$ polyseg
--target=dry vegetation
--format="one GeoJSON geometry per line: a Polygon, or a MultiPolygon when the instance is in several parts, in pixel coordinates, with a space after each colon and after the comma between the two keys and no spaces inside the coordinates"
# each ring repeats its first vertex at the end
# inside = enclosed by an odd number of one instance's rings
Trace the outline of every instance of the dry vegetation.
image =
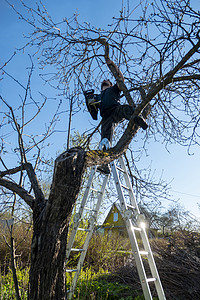
{"type": "MultiPolygon", "coordinates": [[[[30,258],[30,253],[32,234],[32,230],[30,226],[30,225],[25,224],[21,223],[17,223],[13,228],[13,235],[15,243],[16,264],[21,268],[23,268],[29,266],[30,258]]],[[[8,244],[10,244],[10,235],[8,230],[6,228],[6,232],[3,228],[0,228],[0,265],[2,270],[7,269],[10,265],[10,250],[8,244]]]]}
{"type": "MultiPolygon", "coordinates": [[[[155,258],[165,293],[167,299],[174,300],[191,300],[189,299],[200,300],[200,234],[195,232],[185,232],[177,232],[167,238],[153,239],[151,242],[152,248],[155,254],[155,258]]],[[[126,265],[116,270],[110,278],[110,280],[118,280],[129,285],[134,289],[140,289],[139,278],[135,266],[134,258],[129,258],[126,265]]]]}
{"type": "MultiPolygon", "coordinates": [[[[180,299],[195,300],[199,300],[200,290],[200,234],[196,232],[182,231],[178,231],[166,237],[156,238],[151,240],[151,245],[155,255],[154,255],[166,295],[167,299],[174,300],[180,299]]],[[[84,270],[90,269],[97,273],[102,268],[106,273],[106,282],[114,285],[115,282],[129,286],[132,291],[137,290],[140,295],[142,292],[134,260],[130,251],[130,245],[128,239],[116,236],[109,237],[95,234],[91,240],[85,262],[84,270]],[[107,275],[107,270],[110,274],[107,275]]],[[[17,261],[18,267],[22,269],[29,265],[31,238],[31,230],[26,224],[19,224],[15,226],[14,234],[16,247],[17,261]]],[[[1,233],[0,244],[0,257],[1,271],[5,273],[10,265],[10,258],[9,249],[5,242],[5,238],[1,233]]],[[[77,256],[72,256],[70,262],[71,266],[77,262],[77,256]]],[[[82,236],[77,243],[77,247],[81,242],[82,236]]],[[[101,274],[99,281],[102,283],[103,278],[101,274]]],[[[9,235],[7,234],[6,238],[9,242],[9,235]]]]}

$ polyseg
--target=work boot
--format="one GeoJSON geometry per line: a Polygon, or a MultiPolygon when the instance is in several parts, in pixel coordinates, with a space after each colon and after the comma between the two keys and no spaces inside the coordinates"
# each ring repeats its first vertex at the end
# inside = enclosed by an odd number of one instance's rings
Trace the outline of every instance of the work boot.
{"type": "Polygon", "coordinates": [[[135,124],[138,126],[139,126],[144,130],[146,130],[148,127],[148,125],[144,119],[140,116],[136,116],[134,119],[135,124]]]}
{"type": "Polygon", "coordinates": [[[110,168],[108,164],[104,164],[99,166],[98,165],[97,170],[106,175],[110,174],[110,168]]]}

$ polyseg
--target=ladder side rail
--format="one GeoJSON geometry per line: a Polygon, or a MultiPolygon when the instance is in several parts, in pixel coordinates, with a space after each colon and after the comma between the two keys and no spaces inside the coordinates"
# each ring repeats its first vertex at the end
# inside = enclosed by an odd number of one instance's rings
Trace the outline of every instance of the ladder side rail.
{"type": "Polygon", "coordinates": [[[149,285],[147,281],[147,278],[143,262],[141,257],[139,248],[135,232],[134,227],[131,220],[129,219],[125,219],[125,222],[131,245],[137,268],[137,269],[141,284],[145,299],[146,300],[151,300],[153,299],[151,293],[151,291],[149,285]]]}
{"type": "Polygon", "coordinates": [[[89,231],[87,235],[86,239],[83,246],[83,251],[82,251],[80,256],[78,262],[75,274],[74,275],[70,289],[70,291],[68,295],[68,299],[71,299],[73,295],[77,284],[78,278],[80,274],[87,251],[88,246],[92,236],[94,228],[94,222],[93,224],[91,223],[89,227],[89,231]]]}
{"type": "Polygon", "coordinates": [[[105,188],[107,183],[108,177],[107,175],[104,179],[102,186],[100,195],[99,195],[97,203],[93,214],[91,218],[90,219],[90,223],[88,233],[86,237],[86,239],[83,246],[83,250],[79,258],[79,260],[77,266],[76,272],[73,278],[69,294],[68,295],[68,299],[71,299],[74,293],[80,273],[83,263],[85,259],[86,253],[87,250],[94,230],[94,226],[95,222],[103,197],[105,188]]]}
{"type": "Polygon", "coordinates": [[[94,230],[95,222],[97,218],[98,213],[102,202],[106,187],[109,177],[109,175],[105,175],[99,196],[98,197],[98,198],[94,212],[90,219],[89,231],[86,237],[86,239],[83,246],[83,251],[82,251],[78,261],[77,268],[77,270],[73,278],[70,291],[68,295],[68,298],[71,299],[74,293],[77,283],[78,279],[83,263],[84,262],[88,247],[94,230]]]}
{"type": "Polygon", "coordinates": [[[134,194],[132,186],[128,172],[123,158],[122,155],[119,159],[120,164],[125,173],[124,172],[124,177],[126,184],[129,189],[129,194],[132,206],[134,206],[137,212],[137,214],[140,214],[140,211],[134,194]]]}
{"type": "MultiPolygon", "coordinates": [[[[141,256],[139,254],[139,249],[134,229],[132,223],[130,219],[125,217],[124,219],[129,237],[134,257],[135,257],[136,264],[140,280],[145,298],[147,300],[152,300],[151,292],[147,281],[147,277],[146,276],[144,267],[141,256]]],[[[122,208],[123,216],[127,209],[126,200],[125,202],[123,191],[120,182],[119,174],[118,174],[115,162],[111,162],[111,168],[113,173],[114,179],[116,186],[117,191],[119,196],[120,204],[122,208]]]]}
{"type": "Polygon", "coordinates": [[[72,246],[74,242],[75,238],[79,225],[81,221],[81,219],[86,202],[88,198],[92,183],[96,170],[96,168],[98,167],[94,166],[91,171],[89,177],[85,191],[83,196],[79,210],[77,214],[77,220],[75,221],[74,222],[73,228],[68,242],[66,252],[66,260],[68,260],[70,255],[72,246]]]}
{"type": "MultiPolygon", "coordinates": [[[[141,227],[141,231],[140,233],[144,247],[146,252],[148,252],[148,256],[147,256],[150,269],[153,277],[156,278],[155,285],[159,299],[160,300],[166,300],[164,292],[157,269],[153,255],[148,239],[145,228],[141,227]]],[[[135,206],[137,210],[138,214],[140,214],[138,206],[136,201],[135,198],[130,180],[125,163],[123,157],[120,157],[119,160],[121,166],[125,173],[124,172],[124,177],[127,187],[130,188],[130,192],[129,193],[131,201],[133,200],[132,204],[134,203],[135,206]]],[[[131,239],[131,235],[129,235],[130,241],[131,239]]],[[[137,238],[136,241],[134,242],[137,242],[137,238]]]]}
{"type": "Polygon", "coordinates": [[[116,187],[119,197],[121,207],[122,211],[123,214],[127,209],[126,200],[125,202],[123,192],[121,187],[119,175],[117,171],[115,162],[113,161],[112,160],[111,164],[110,164],[114,179],[116,187]]]}
{"type": "Polygon", "coordinates": [[[84,193],[83,198],[81,202],[81,203],[78,214],[79,214],[81,219],[83,212],[86,202],[88,198],[92,183],[94,176],[96,172],[97,166],[93,166],[91,171],[90,174],[88,181],[87,186],[84,193]]]}
{"type": "Polygon", "coordinates": [[[103,175],[105,176],[102,184],[101,189],[99,194],[98,199],[95,210],[94,209],[94,213],[93,215],[95,218],[96,219],[101,205],[105,192],[106,186],[110,176],[110,174],[106,174],[108,175],[103,175]]]}
{"type": "Polygon", "coordinates": [[[145,228],[142,225],[141,230],[141,232],[140,233],[144,247],[145,251],[149,252],[148,253],[147,257],[149,264],[150,269],[153,277],[156,278],[156,281],[154,282],[158,296],[159,300],[166,300],[165,294],[164,292],[160,278],[156,265],[153,255],[150,245],[145,228]]]}
{"type": "Polygon", "coordinates": [[[94,228],[94,223],[89,225],[89,231],[88,233],[85,241],[83,247],[83,251],[82,251],[78,261],[77,267],[71,284],[70,291],[68,295],[68,299],[72,299],[72,297],[73,295],[77,284],[78,278],[80,274],[87,251],[88,246],[92,236],[94,228]]]}
{"type": "MultiPolygon", "coordinates": [[[[148,257],[149,266],[153,277],[156,278],[155,285],[159,299],[160,300],[166,300],[160,279],[155,262],[153,255],[148,239],[145,228],[141,227],[141,231],[140,233],[145,250],[148,254],[147,259],[148,257]]],[[[137,205],[130,180],[125,163],[123,157],[120,157],[119,160],[121,166],[124,171],[124,177],[127,187],[130,188],[130,192],[129,193],[131,199],[131,201],[133,196],[133,202],[139,214],[139,209],[137,205]]]]}

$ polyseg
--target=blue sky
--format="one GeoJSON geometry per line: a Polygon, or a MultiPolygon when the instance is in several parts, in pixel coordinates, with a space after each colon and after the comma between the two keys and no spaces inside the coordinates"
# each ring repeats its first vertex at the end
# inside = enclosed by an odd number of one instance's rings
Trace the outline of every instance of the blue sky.
{"type": "MultiPolygon", "coordinates": [[[[170,145],[166,151],[165,145],[160,142],[155,142],[151,140],[148,146],[148,156],[143,158],[141,164],[142,168],[151,163],[153,170],[158,178],[163,171],[163,177],[166,181],[171,182],[172,194],[176,200],[179,200],[183,206],[197,216],[200,217],[200,212],[197,205],[198,201],[200,204],[200,195],[199,172],[200,163],[199,159],[200,155],[200,150],[198,147],[190,149],[193,154],[188,156],[187,149],[178,145],[170,145]]],[[[103,1],[81,0],[59,0],[55,1],[49,0],[42,1],[52,17],[57,21],[70,16],[77,11],[80,15],[81,20],[90,22],[92,25],[103,28],[112,22],[112,17],[118,15],[118,12],[121,8],[121,0],[116,0],[103,1]]],[[[22,34],[30,31],[27,27],[16,15],[4,0],[0,0],[0,20],[1,32],[0,36],[1,52],[0,63],[1,65],[10,58],[16,48],[22,46],[24,42],[22,34]]],[[[26,66],[30,61],[26,53],[15,58],[12,63],[10,70],[14,76],[18,78],[25,84],[26,80],[24,75],[26,66]]],[[[9,81],[4,86],[4,82],[0,82],[0,93],[14,105],[18,96],[13,88],[9,88],[9,81]]],[[[73,124],[73,129],[78,129],[80,133],[90,128],[90,124],[91,120],[88,115],[84,114],[82,118],[75,118],[73,124]]],[[[66,136],[60,132],[55,135],[52,141],[51,151],[52,155],[61,150],[63,146],[66,136]]],[[[63,114],[59,126],[60,131],[67,124],[66,120],[63,114]]],[[[33,79],[32,86],[33,93],[36,93],[37,86],[36,75],[33,79]]],[[[41,125],[39,121],[34,128],[40,130],[41,125]]],[[[141,132],[138,136],[137,140],[141,137],[145,134],[141,132]]],[[[41,87],[44,91],[48,93],[48,91],[45,87],[41,87]]],[[[34,1],[30,0],[25,2],[30,4],[34,1]]],[[[136,147],[139,147],[140,143],[135,143],[136,147]]],[[[14,1],[16,6],[18,6],[18,1],[14,1]]],[[[171,203],[165,203],[166,206],[171,203]]],[[[139,0],[135,2],[139,4],[139,0]]],[[[49,114],[53,113],[49,110],[49,114]]]]}

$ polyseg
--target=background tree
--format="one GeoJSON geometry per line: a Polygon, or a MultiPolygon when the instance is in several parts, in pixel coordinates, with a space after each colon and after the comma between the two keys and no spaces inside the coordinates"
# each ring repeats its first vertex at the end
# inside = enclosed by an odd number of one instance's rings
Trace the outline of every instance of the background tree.
{"type": "MultiPolygon", "coordinates": [[[[107,157],[101,151],[93,150],[87,151],[83,148],[72,148],[66,151],[56,159],[50,194],[46,200],[38,180],[38,163],[43,161],[40,157],[40,144],[52,133],[57,114],[56,112],[45,133],[40,139],[30,135],[28,144],[24,129],[28,124],[24,117],[24,111],[28,97],[35,109],[33,116],[28,122],[32,121],[40,112],[47,99],[43,96],[43,102],[40,106],[33,98],[30,92],[30,72],[27,86],[23,88],[25,93],[21,106],[21,117],[9,104],[9,100],[1,96],[1,100],[4,110],[3,124],[9,123],[18,136],[18,146],[15,150],[18,156],[18,164],[10,168],[6,166],[2,155],[1,159],[4,169],[0,174],[0,185],[5,189],[16,193],[29,207],[33,212],[33,236],[31,254],[30,283],[29,299],[65,299],[65,255],[68,226],[72,210],[79,193],[85,168],[92,165],[109,162],[125,153],[138,130],[133,121],[134,116],[142,113],[145,117],[149,117],[150,128],[147,136],[162,137],[167,143],[174,142],[190,146],[199,143],[199,62],[199,49],[200,45],[199,28],[199,12],[192,8],[189,1],[182,0],[177,3],[169,0],[149,2],[145,7],[141,1],[141,18],[134,17],[134,7],[127,6],[120,11],[118,18],[114,18],[109,30],[96,28],[87,23],[79,23],[77,15],[58,23],[54,22],[43,5],[39,3],[36,8],[28,7],[23,1],[21,11],[16,11],[20,18],[30,25],[31,30],[27,43],[24,48],[32,47],[39,58],[40,65],[44,68],[53,68],[42,79],[47,83],[53,85],[66,96],[67,91],[72,90],[69,100],[76,96],[77,103],[81,104],[81,90],[78,82],[82,81],[86,82],[86,86],[98,86],[101,79],[111,73],[121,86],[126,100],[129,104],[136,107],[135,114],[114,147],[109,150],[107,157]],[[119,80],[116,70],[111,66],[106,67],[106,62],[109,57],[117,62],[125,77],[125,84],[119,80]],[[34,147],[36,156],[32,162],[28,156],[34,147]]],[[[1,152],[5,151],[5,138],[2,138],[1,152]]]]}
{"type": "Polygon", "coordinates": [[[190,212],[185,210],[180,204],[176,203],[173,205],[166,211],[158,214],[155,219],[156,222],[162,230],[163,236],[167,233],[172,233],[176,231],[185,231],[183,230],[190,231],[199,231],[197,230],[198,226],[198,222],[195,219],[195,218],[190,212]]]}

